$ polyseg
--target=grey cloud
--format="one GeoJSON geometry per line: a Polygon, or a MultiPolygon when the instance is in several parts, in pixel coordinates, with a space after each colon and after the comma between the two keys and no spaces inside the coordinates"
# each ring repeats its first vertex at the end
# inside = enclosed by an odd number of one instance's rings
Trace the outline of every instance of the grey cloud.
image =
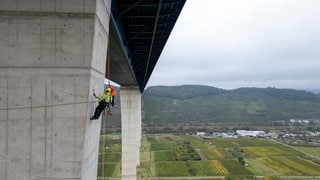
{"type": "Polygon", "coordinates": [[[241,0],[216,1],[208,0],[188,0],[171,35],[148,84],[155,85],[198,84],[210,85],[223,88],[230,88],[246,86],[255,87],[267,86],[284,87],[291,87],[304,89],[310,87],[320,89],[320,70],[320,1],[314,0],[241,0]]]}

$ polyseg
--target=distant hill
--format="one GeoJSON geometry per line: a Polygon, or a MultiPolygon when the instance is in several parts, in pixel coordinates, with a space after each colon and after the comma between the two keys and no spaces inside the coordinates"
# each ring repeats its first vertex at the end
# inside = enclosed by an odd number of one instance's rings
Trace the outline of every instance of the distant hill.
{"type": "Polygon", "coordinates": [[[152,96],[164,97],[176,99],[182,99],[193,98],[201,96],[218,95],[226,92],[226,90],[220,89],[214,87],[199,85],[183,85],[181,86],[154,86],[150,87],[145,90],[145,95],[152,96]]]}
{"type": "Polygon", "coordinates": [[[307,91],[311,92],[315,94],[319,94],[320,96],[320,89],[304,89],[307,91]]]}
{"type": "Polygon", "coordinates": [[[306,91],[289,89],[265,88],[241,88],[233,90],[226,90],[208,86],[196,85],[184,85],[182,86],[158,86],[148,87],[144,92],[143,96],[144,124],[156,124],[193,123],[219,123],[223,122],[244,123],[253,123],[270,122],[278,120],[301,119],[320,119],[320,95],[306,91]]]}

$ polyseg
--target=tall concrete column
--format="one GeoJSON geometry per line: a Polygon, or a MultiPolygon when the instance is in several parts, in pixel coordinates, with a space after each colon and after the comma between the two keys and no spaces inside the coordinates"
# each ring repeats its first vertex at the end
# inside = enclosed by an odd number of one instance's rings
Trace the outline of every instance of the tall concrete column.
{"type": "MultiPolygon", "coordinates": [[[[137,157],[136,162],[137,166],[140,166],[140,155],[141,139],[141,133],[142,135],[141,127],[141,123],[142,119],[141,114],[141,102],[140,103],[139,116],[137,120],[138,120],[136,125],[137,127],[136,126],[137,130],[137,139],[136,137],[137,144],[137,157]]],[[[141,98],[139,99],[141,100],[141,98]]]]}
{"type": "Polygon", "coordinates": [[[96,179],[100,125],[100,120],[90,122],[89,118],[93,113],[96,104],[93,102],[92,89],[95,89],[97,94],[102,93],[104,81],[109,28],[110,0],[0,0],[0,180],[19,180],[86,179],[90,180],[96,179]]]}
{"type": "Polygon", "coordinates": [[[138,87],[121,87],[120,90],[121,112],[122,138],[122,179],[129,180],[136,180],[136,167],[138,163],[140,158],[139,153],[140,141],[139,137],[141,137],[138,126],[140,125],[141,119],[141,94],[138,87]]]}

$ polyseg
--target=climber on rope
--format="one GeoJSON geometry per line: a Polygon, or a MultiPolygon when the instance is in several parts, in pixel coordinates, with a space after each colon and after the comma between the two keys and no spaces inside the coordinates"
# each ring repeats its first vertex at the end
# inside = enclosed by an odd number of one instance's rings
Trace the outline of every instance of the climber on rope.
{"type": "Polygon", "coordinates": [[[100,96],[96,96],[95,92],[93,90],[93,96],[98,99],[100,100],[99,103],[99,104],[96,108],[94,114],[94,116],[89,119],[91,120],[98,119],[100,116],[102,111],[107,107],[108,107],[107,113],[110,115],[111,115],[111,112],[109,107],[112,99],[111,92],[111,88],[107,88],[105,92],[105,93],[100,96]]]}
{"type": "Polygon", "coordinates": [[[113,85],[109,85],[109,87],[111,90],[111,98],[112,96],[111,103],[112,108],[114,105],[114,99],[116,95],[116,90],[113,85]]]}

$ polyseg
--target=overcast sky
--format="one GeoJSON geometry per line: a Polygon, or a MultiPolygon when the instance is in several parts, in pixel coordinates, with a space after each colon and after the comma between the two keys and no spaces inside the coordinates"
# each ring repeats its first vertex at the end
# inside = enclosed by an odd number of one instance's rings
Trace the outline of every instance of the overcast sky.
{"type": "Polygon", "coordinates": [[[187,0],[185,5],[179,17],[148,83],[148,86],[161,85],[175,85],[192,84],[207,85],[225,89],[234,89],[240,87],[269,87],[303,89],[320,89],[320,0],[187,0]]]}

